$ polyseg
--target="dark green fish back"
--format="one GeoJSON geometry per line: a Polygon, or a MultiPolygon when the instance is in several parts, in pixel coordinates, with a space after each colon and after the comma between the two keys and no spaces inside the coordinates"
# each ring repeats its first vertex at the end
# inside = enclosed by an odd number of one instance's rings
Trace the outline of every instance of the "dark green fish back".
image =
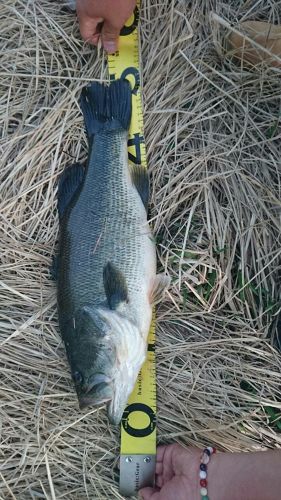
{"type": "Polygon", "coordinates": [[[138,286],[139,262],[143,235],[147,229],[143,225],[143,217],[142,204],[137,192],[129,181],[129,173],[126,158],[126,132],[120,130],[107,132],[96,135],[93,144],[87,172],[82,189],[73,206],[68,209],[61,225],[60,247],[59,304],[68,320],[84,303],[99,304],[105,301],[105,294],[103,284],[103,267],[111,260],[126,277],[129,291],[136,293],[138,286]]]}

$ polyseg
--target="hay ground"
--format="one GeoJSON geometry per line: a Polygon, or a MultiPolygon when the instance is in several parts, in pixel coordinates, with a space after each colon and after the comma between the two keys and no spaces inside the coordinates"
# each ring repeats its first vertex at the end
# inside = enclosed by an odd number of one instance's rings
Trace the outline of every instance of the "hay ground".
{"type": "MultiPolygon", "coordinates": [[[[281,446],[280,358],[274,344],[274,322],[279,306],[281,176],[280,153],[280,71],[261,66],[250,70],[234,61],[223,50],[224,27],[208,18],[211,11],[237,27],[238,20],[259,19],[280,23],[281,2],[216,1],[144,0],[141,14],[141,28],[145,129],[151,180],[151,215],[158,243],[159,265],[172,275],[172,285],[158,312],[157,339],[158,403],[158,442],[212,443],[222,450],[249,450],[281,446]]],[[[119,440],[119,431],[108,426],[104,408],[79,413],[62,343],[58,331],[54,283],[50,279],[49,268],[57,239],[56,187],[59,174],[71,161],[85,159],[87,148],[78,99],[82,86],[93,79],[106,80],[106,60],[102,53],[82,43],[75,17],[62,9],[62,4],[45,0],[5,0],[0,6],[1,227],[0,348],[0,412],[1,432],[0,455],[0,499],[120,499],[116,482],[119,440]]]]}

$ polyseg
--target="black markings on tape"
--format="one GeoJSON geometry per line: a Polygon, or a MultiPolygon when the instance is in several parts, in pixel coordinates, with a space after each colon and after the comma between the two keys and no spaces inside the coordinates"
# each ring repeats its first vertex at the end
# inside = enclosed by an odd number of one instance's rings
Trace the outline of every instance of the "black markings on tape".
{"type": "Polygon", "coordinates": [[[125,36],[129,35],[134,32],[134,31],[138,25],[139,19],[139,10],[137,6],[136,7],[134,11],[134,17],[131,25],[128,26],[126,25],[122,28],[120,34],[121,36],[125,36]]]}
{"type": "Polygon", "coordinates": [[[154,411],[147,405],[143,403],[133,403],[128,405],[125,410],[123,414],[122,421],[122,425],[124,429],[130,436],[134,437],[138,437],[140,438],[148,436],[153,432],[156,426],[156,417],[154,411]],[[149,417],[149,423],[146,427],[141,429],[132,427],[129,422],[129,418],[131,414],[136,411],[141,412],[149,417]]]}
{"type": "Polygon", "coordinates": [[[130,161],[131,161],[135,164],[139,165],[142,163],[141,152],[141,146],[144,142],[144,138],[141,134],[137,133],[135,133],[132,138],[131,137],[128,141],[128,148],[131,147],[135,147],[135,154],[128,152],[128,156],[130,161]]]}
{"type": "Polygon", "coordinates": [[[122,73],[120,77],[122,79],[124,79],[129,76],[133,76],[134,80],[134,84],[132,87],[132,94],[136,95],[139,89],[140,85],[140,77],[139,70],[135,67],[131,66],[133,67],[127,67],[122,73]]]}
{"type": "MultiPolygon", "coordinates": [[[[122,73],[120,76],[120,79],[126,79],[126,77],[132,76],[133,78],[133,84],[131,87],[132,91],[131,89],[132,94],[136,95],[139,89],[140,85],[140,76],[139,71],[136,67],[130,66],[132,67],[127,67],[122,73]]],[[[111,74],[110,76],[110,80],[111,82],[115,80],[116,79],[116,75],[115,74],[111,74]]]]}

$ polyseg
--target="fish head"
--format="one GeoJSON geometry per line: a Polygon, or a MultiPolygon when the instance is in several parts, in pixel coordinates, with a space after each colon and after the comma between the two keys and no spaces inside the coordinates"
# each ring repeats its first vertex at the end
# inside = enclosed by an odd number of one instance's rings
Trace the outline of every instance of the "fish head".
{"type": "Polygon", "coordinates": [[[91,306],[86,305],[78,311],[73,322],[73,331],[71,339],[67,346],[67,350],[71,368],[72,376],[77,394],[80,408],[83,409],[89,406],[98,405],[111,400],[113,392],[112,389],[112,371],[111,367],[115,365],[116,355],[114,346],[109,335],[109,331],[108,324],[101,318],[96,309],[91,306]]]}
{"type": "Polygon", "coordinates": [[[147,347],[146,340],[135,321],[123,311],[122,312],[115,310],[105,309],[100,311],[101,316],[105,319],[109,327],[110,336],[114,347],[115,359],[111,367],[110,375],[112,380],[111,384],[112,390],[112,398],[107,404],[107,409],[109,421],[113,424],[117,425],[121,421],[127,402],[136,382],[138,375],[146,357],[147,347]]]}
{"type": "Polygon", "coordinates": [[[124,314],[117,311],[113,311],[108,308],[93,308],[85,306],[75,326],[75,337],[69,350],[69,357],[72,371],[72,375],[81,409],[107,402],[108,417],[111,423],[119,424],[129,396],[132,391],[141,367],[145,359],[146,353],[146,342],[135,322],[124,314]]]}

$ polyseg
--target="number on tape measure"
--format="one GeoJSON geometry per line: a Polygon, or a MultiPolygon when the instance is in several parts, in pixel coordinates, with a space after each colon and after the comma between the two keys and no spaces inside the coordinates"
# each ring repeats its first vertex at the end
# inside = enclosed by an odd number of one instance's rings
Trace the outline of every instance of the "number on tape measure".
{"type": "MultiPolygon", "coordinates": [[[[133,77],[133,81],[131,85],[131,90],[132,94],[136,95],[139,89],[140,85],[140,75],[138,69],[134,67],[128,67],[120,74],[120,79],[128,79],[130,82],[130,78],[127,78],[128,77],[132,76],[133,77]]],[[[110,77],[110,81],[114,81],[116,79],[116,75],[111,73],[110,77]]]]}
{"type": "Polygon", "coordinates": [[[140,85],[140,75],[138,69],[134,67],[127,67],[122,73],[120,78],[123,79],[127,78],[125,77],[133,76],[134,84],[133,82],[131,93],[136,95],[139,89],[140,85]]]}
{"type": "Polygon", "coordinates": [[[122,421],[122,425],[124,429],[130,436],[135,437],[145,437],[150,435],[154,430],[156,426],[156,418],[155,413],[152,408],[147,405],[143,403],[133,403],[128,405],[125,410],[123,414],[122,421]],[[142,413],[149,418],[149,424],[145,427],[140,429],[138,428],[134,428],[129,422],[129,418],[132,413],[137,411],[142,413]]]}

